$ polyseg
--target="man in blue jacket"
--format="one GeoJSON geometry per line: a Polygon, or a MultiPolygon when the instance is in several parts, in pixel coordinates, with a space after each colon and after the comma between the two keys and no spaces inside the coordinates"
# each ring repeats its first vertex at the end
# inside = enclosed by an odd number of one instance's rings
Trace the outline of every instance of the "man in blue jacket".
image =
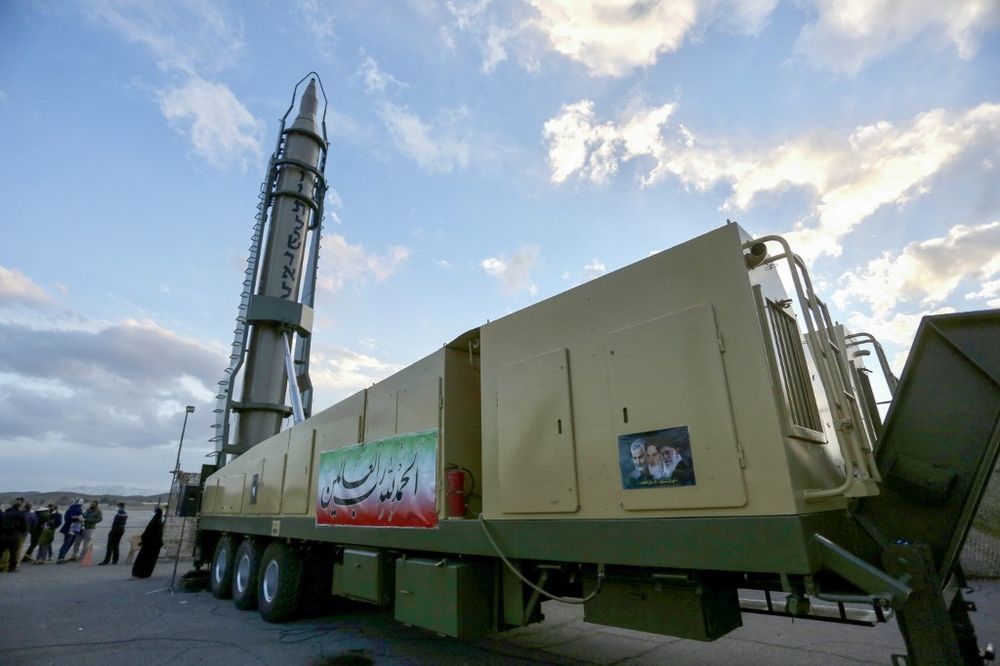
{"type": "Polygon", "coordinates": [[[64,535],[64,541],[59,551],[57,563],[62,563],[66,561],[64,558],[83,528],[83,500],[79,498],[65,511],[63,519],[63,524],[59,531],[64,535]]]}

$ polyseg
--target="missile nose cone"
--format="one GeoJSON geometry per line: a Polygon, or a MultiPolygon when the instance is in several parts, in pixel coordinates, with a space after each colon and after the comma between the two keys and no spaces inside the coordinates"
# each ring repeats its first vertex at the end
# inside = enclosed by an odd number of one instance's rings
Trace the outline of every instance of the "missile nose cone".
{"type": "Polygon", "coordinates": [[[310,81],[306,89],[301,95],[299,113],[291,127],[305,130],[319,135],[318,118],[317,80],[313,77],[310,81]]]}
{"type": "Polygon", "coordinates": [[[306,89],[301,98],[299,113],[296,122],[302,120],[315,122],[318,110],[318,100],[316,92],[316,79],[311,79],[306,89]]]}

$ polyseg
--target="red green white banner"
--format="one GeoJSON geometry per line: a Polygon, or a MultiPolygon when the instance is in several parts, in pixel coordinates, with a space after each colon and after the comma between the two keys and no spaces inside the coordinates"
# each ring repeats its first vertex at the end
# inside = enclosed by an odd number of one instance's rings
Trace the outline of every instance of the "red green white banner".
{"type": "Polygon", "coordinates": [[[315,524],[399,527],[435,527],[438,521],[435,508],[438,431],[434,429],[398,435],[375,441],[324,452],[320,455],[315,524]]]}

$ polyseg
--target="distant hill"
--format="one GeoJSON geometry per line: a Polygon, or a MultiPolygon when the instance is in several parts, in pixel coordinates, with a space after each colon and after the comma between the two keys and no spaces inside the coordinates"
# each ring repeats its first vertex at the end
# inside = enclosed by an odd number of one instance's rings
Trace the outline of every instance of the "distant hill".
{"type": "Polygon", "coordinates": [[[118,485],[107,485],[103,486],[85,486],[73,487],[59,492],[71,494],[75,492],[82,496],[101,495],[144,496],[155,494],[156,488],[144,487],[138,487],[118,485]]]}
{"type": "Polygon", "coordinates": [[[103,505],[114,505],[120,502],[124,502],[128,505],[139,505],[149,503],[165,503],[168,497],[168,491],[156,494],[146,494],[140,489],[132,489],[121,487],[87,487],[67,490],[58,490],[45,492],[37,491],[16,491],[0,492],[0,507],[6,508],[16,497],[23,497],[37,509],[42,502],[54,502],[62,511],[66,508],[77,498],[82,498],[88,501],[96,499],[103,505]],[[139,490],[135,493],[121,492],[113,492],[117,490],[139,490]]]}

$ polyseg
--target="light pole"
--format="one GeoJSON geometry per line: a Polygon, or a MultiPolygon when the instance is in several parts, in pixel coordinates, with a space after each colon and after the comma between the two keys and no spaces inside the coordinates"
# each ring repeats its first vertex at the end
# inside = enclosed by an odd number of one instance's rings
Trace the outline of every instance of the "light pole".
{"type": "MultiPolygon", "coordinates": [[[[189,405],[185,407],[185,413],[175,466],[173,473],[174,477],[174,485],[177,485],[178,504],[182,499],[181,491],[178,480],[180,472],[180,468],[179,464],[188,415],[195,411],[195,407],[189,405]]],[[[172,595],[174,592],[176,575],[182,543],[184,536],[184,529],[186,525],[186,516],[182,520],[180,535],[177,546],[170,585],[168,588],[172,595]]],[[[168,516],[170,506],[168,501],[168,516]]]]}
{"type": "MultiPolygon", "coordinates": [[[[195,411],[195,407],[190,405],[185,407],[185,414],[177,453],[177,457],[174,470],[172,471],[173,477],[173,485],[178,485],[178,476],[180,472],[180,459],[188,415],[195,411]]],[[[168,497],[167,515],[169,515],[170,505],[170,500],[173,494],[171,488],[171,493],[168,497]]]]}

